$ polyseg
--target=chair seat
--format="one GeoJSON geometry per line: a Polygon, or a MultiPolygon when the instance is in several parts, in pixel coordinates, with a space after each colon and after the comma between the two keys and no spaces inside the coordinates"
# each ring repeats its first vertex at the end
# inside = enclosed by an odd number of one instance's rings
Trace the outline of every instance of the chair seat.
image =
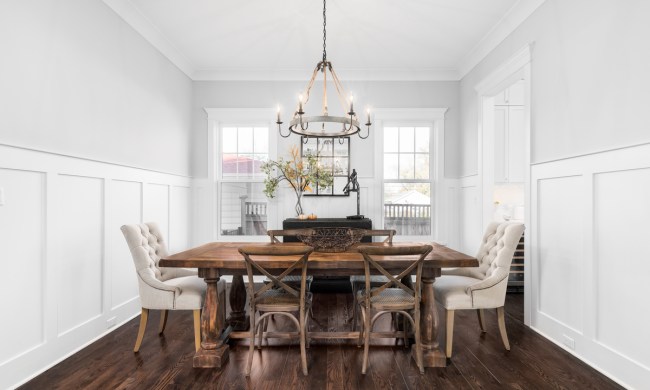
{"type": "MultiPolygon", "coordinates": [[[[382,285],[388,282],[388,278],[382,275],[371,275],[370,277],[370,281],[371,285],[382,285]]],[[[354,284],[365,284],[366,279],[364,275],[354,275],[350,277],[350,282],[354,284]]]]}
{"type": "MultiPolygon", "coordinates": [[[[257,300],[255,306],[259,312],[282,311],[291,312],[300,310],[300,298],[288,293],[283,290],[276,289],[272,289],[263,293],[257,300]]],[[[305,305],[307,308],[311,305],[312,297],[312,293],[306,291],[305,296],[305,305]]]]}
{"type": "MultiPolygon", "coordinates": [[[[301,276],[299,275],[288,275],[282,279],[283,282],[292,287],[297,288],[295,287],[300,288],[301,280],[301,276]]],[[[314,278],[310,275],[309,274],[306,278],[306,284],[307,290],[309,290],[314,278]]],[[[264,285],[265,284],[271,283],[271,281],[267,276],[263,281],[264,285]]]]}
{"type": "Polygon", "coordinates": [[[433,284],[435,299],[444,307],[449,310],[470,309],[474,308],[472,304],[472,296],[465,291],[468,287],[482,281],[479,279],[463,276],[448,275],[437,278],[433,284]]]}
{"type": "MultiPolygon", "coordinates": [[[[414,308],[415,299],[414,296],[399,288],[386,288],[378,294],[370,298],[370,306],[379,310],[389,310],[394,309],[396,310],[414,308]]],[[[357,293],[357,299],[361,305],[365,305],[365,288],[357,293]]]]}
{"type": "Polygon", "coordinates": [[[203,279],[196,276],[187,276],[166,280],[164,283],[169,285],[178,287],[181,289],[181,293],[175,296],[174,302],[169,305],[167,309],[172,308],[175,310],[194,310],[201,309],[204,297],[205,297],[206,284],[203,279]]]}

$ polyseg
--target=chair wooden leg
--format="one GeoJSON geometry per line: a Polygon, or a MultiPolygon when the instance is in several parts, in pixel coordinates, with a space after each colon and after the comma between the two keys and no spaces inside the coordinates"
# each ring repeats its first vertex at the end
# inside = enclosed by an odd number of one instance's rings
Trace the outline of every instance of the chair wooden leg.
{"type": "Polygon", "coordinates": [[[159,328],[159,335],[162,335],[165,329],[168,316],[168,310],[161,310],[159,328]]]}
{"type": "Polygon", "coordinates": [[[359,307],[362,321],[362,325],[360,330],[359,333],[359,337],[357,343],[357,347],[361,347],[364,339],[365,325],[365,311],[363,307],[359,307]]]}
{"type": "Polygon", "coordinates": [[[415,334],[416,361],[421,374],[425,374],[424,373],[423,352],[422,345],[420,329],[420,319],[421,315],[420,311],[416,309],[414,314],[415,334]]]}
{"type": "Polygon", "coordinates": [[[482,309],[476,309],[480,328],[483,334],[487,332],[485,324],[484,314],[484,310],[482,309]]]}
{"type": "Polygon", "coordinates": [[[194,328],[195,350],[198,351],[201,347],[201,311],[202,310],[198,309],[197,310],[193,310],[194,328]]]}
{"type": "Polygon", "coordinates": [[[249,350],[247,364],[245,370],[245,376],[250,377],[251,370],[255,343],[256,329],[255,324],[256,326],[255,319],[255,309],[251,306],[251,315],[249,316],[250,320],[250,328],[249,333],[250,331],[249,344],[249,350]]]}
{"type": "Polygon", "coordinates": [[[146,327],[148,318],[149,310],[149,309],[142,308],[139,329],[134,349],[134,352],[138,352],[140,348],[142,342],[146,327]]]}
{"type": "Polygon", "coordinates": [[[306,326],[305,328],[306,323],[304,315],[300,315],[300,343],[301,357],[302,369],[303,375],[307,376],[308,372],[306,354],[306,326]]]}
{"type": "Polygon", "coordinates": [[[371,329],[370,314],[370,310],[369,308],[367,314],[362,306],[362,311],[364,319],[364,351],[362,369],[362,374],[366,374],[368,363],[368,358],[370,338],[371,329]]]}
{"type": "Polygon", "coordinates": [[[404,348],[408,348],[409,347],[408,334],[408,327],[410,324],[406,316],[404,315],[402,315],[403,325],[403,330],[404,334],[403,337],[404,344],[404,348]]]}
{"type": "Polygon", "coordinates": [[[504,307],[502,306],[497,308],[498,325],[502,341],[506,350],[510,351],[510,346],[507,335],[506,331],[505,322],[505,316],[504,307]]]}
{"type": "Polygon", "coordinates": [[[453,339],[454,317],[454,310],[447,310],[446,315],[446,357],[450,359],[452,355],[453,339]]]}
{"type": "MultiPolygon", "coordinates": [[[[263,333],[265,329],[265,321],[266,321],[268,317],[266,317],[266,318],[258,320],[258,325],[259,329],[258,334],[258,349],[261,349],[262,345],[263,337],[263,333]]],[[[260,317],[263,313],[260,312],[260,317]]]]}

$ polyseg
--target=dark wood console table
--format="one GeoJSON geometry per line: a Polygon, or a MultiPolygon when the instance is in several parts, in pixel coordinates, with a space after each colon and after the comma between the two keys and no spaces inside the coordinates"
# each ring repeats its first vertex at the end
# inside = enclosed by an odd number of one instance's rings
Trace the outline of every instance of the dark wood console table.
{"type": "MultiPolygon", "coordinates": [[[[313,220],[303,220],[295,218],[291,218],[283,220],[283,229],[290,229],[313,228],[322,227],[344,227],[366,229],[372,229],[372,220],[367,218],[359,219],[333,218],[320,218],[313,220]]],[[[293,236],[284,236],[284,242],[298,242],[297,238],[293,236]]],[[[372,242],[371,237],[364,237],[361,242],[372,242]]]]}

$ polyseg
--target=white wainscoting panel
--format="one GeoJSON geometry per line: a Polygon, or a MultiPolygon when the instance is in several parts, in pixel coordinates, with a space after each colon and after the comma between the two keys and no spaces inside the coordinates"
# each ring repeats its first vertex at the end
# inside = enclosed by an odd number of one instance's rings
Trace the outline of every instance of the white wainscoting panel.
{"type": "Polygon", "coordinates": [[[142,218],[142,183],[133,181],[111,180],[108,195],[108,209],[112,211],[107,215],[107,248],[108,263],[110,267],[111,301],[109,302],[112,310],[138,297],[137,277],[134,272],[134,267],[130,252],[120,229],[121,225],[139,223],[142,218]]]}
{"type": "Polygon", "coordinates": [[[443,232],[446,236],[443,243],[451,248],[459,248],[459,227],[460,229],[459,216],[460,205],[459,198],[459,180],[455,179],[445,178],[444,183],[444,189],[443,194],[444,198],[442,201],[445,208],[444,219],[442,226],[443,228],[443,232]]]}
{"type": "Polygon", "coordinates": [[[191,192],[191,187],[171,186],[170,191],[170,198],[169,233],[170,239],[168,242],[169,250],[173,253],[185,250],[190,247],[191,219],[191,214],[187,212],[190,206],[191,192]]]}
{"type": "Polygon", "coordinates": [[[581,192],[582,178],[578,176],[542,179],[538,181],[538,201],[537,205],[538,225],[538,258],[543,260],[532,270],[538,282],[539,311],[572,328],[578,332],[582,332],[582,274],[583,270],[582,237],[581,192]]]}
{"type": "Polygon", "coordinates": [[[610,172],[598,173],[594,178],[595,273],[598,288],[596,301],[597,321],[596,337],[599,342],[620,354],[631,358],[650,368],[650,334],[648,330],[649,310],[647,287],[650,281],[650,168],[610,172]],[[623,326],[626,334],[621,334],[623,326]]]}
{"type": "Polygon", "coordinates": [[[182,250],[192,238],[189,196],[193,180],[189,177],[0,144],[0,187],[4,200],[0,205],[0,256],[3,266],[0,282],[3,315],[0,324],[0,389],[16,387],[139,314],[137,281],[130,253],[119,228],[123,224],[141,223],[143,219],[160,222],[167,239],[182,250]]]}
{"type": "Polygon", "coordinates": [[[630,388],[647,388],[650,381],[650,334],[647,330],[650,318],[647,300],[650,274],[650,143],[619,149],[531,165],[531,224],[527,244],[531,249],[531,298],[532,302],[531,327],[624,386],[630,388]]]}
{"type": "Polygon", "coordinates": [[[57,265],[59,277],[57,284],[59,288],[58,321],[58,333],[63,334],[102,314],[102,283],[103,239],[103,180],[99,178],[61,175],[57,179],[58,183],[57,210],[58,219],[66,225],[56,233],[59,256],[57,265]]]}
{"type": "Polygon", "coordinates": [[[481,222],[480,195],[478,185],[478,177],[475,175],[461,178],[459,188],[459,219],[460,223],[459,236],[459,251],[472,255],[476,254],[481,241],[482,235],[481,222]]]}
{"type": "Polygon", "coordinates": [[[169,185],[147,183],[145,184],[144,199],[144,216],[143,222],[157,222],[166,240],[169,242],[170,238],[169,233],[169,210],[170,206],[169,201],[169,185]]]}
{"type": "Polygon", "coordinates": [[[41,172],[26,171],[0,168],[0,190],[3,194],[0,209],[0,261],[2,265],[0,276],[0,295],[2,299],[2,331],[0,337],[0,365],[18,355],[34,348],[44,342],[44,292],[43,287],[44,261],[44,205],[45,175],[41,172]],[[18,279],[26,280],[23,286],[17,286],[12,282],[18,279]],[[13,300],[9,297],[21,297],[13,300]]]}

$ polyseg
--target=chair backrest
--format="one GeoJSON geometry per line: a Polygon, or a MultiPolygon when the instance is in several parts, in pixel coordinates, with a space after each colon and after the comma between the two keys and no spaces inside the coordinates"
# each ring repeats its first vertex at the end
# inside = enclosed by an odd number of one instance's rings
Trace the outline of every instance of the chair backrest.
{"type": "Polygon", "coordinates": [[[487,279],[499,270],[499,274],[505,273],[506,276],[509,272],[514,252],[524,231],[524,224],[516,222],[492,222],[487,228],[482,239],[480,247],[476,256],[479,262],[479,267],[471,269],[477,278],[487,279]]]}
{"type": "Polygon", "coordinates": [[[416,245],[412,246],[360,246],[356,249],[364,256],[365,285],[365,293],[366,305],[369,305],[369,301],[371,297],[376,295],[387,288],[395,286],[405,291],[416,298],[417,303],[420,299],[420,287],[423,262],[426,257],[433,249],[431,245],[416,245]],[[418,256],[411,261],[409,265],[405,268],[396,276],[391,272],[387,271],[383,266],[378,263],[381,257],[387,257],[393,260],[406,257],[412,258],[418,256]],[[371,290],[370,268],[375,269],[388,279],[388,282],[378,287],[371,290]],[[401,280],[412,273],[415,268],[416,272],[416,282],[414,288],[404,284],[401,280]]]}
{"type": "Polygon", "coordinates": [[[280,289],[296,297],[301,297],[301,307],[303,302],[305,293],[307,264],[309,256],[313,251],[312,247],[301,245],[290,246],[269,244],[260,246],[244,246],[239,248],[239,252],[245,259],[248,278],[248,284],[247,288],[251,304],[254,305],[260,295],[273,288],[280,289]],[[279,270],[271,261],[267,267],[254,259],[257,257],[287,257],[298,258],[287,268],[282,269],[279,275],[275,276],[267,269],[279,270]],[[299,292],[283,281],[284,278],[289,275],[297,269],[301,270],[301,287],[299,292]],[[270,282],[265,284],[260,289],[255,290],[253,277],[255,270],[268,278],[270,282]]]}
{"type": "Polygon", "coordinates": [[[151,273],[154,278],[160,281],[165,281],[164,273],[158,265],[159,260],[168,255],[166,244],[162,233],[157,224],[153,222],[148,223],[127,225],[123,225],[121,229],[131,252],[137,274],[147,273],[151,273]]]}
{"type": "Polygon", "coordinates": [[[374,229],[372,230],[366,230],[364,236],[369,236],[373,237],[380,236],[386,236],[386,238],[382,242],[387,243],[392,244],[393,240],[393,236],[397,234],[396,230],[388,229],[390,230],[382,230],[374,229]]]}
{"type": "Polygon", "coordinates": [[[314,231],[313,229],[305,228],[303,229],[297,229],[275,230],[268,230],[267,233],[269,236],[272,243],[278,243],[282,242],[276,237],[290,236],[305,235],[311,235],[314,231]]]}

